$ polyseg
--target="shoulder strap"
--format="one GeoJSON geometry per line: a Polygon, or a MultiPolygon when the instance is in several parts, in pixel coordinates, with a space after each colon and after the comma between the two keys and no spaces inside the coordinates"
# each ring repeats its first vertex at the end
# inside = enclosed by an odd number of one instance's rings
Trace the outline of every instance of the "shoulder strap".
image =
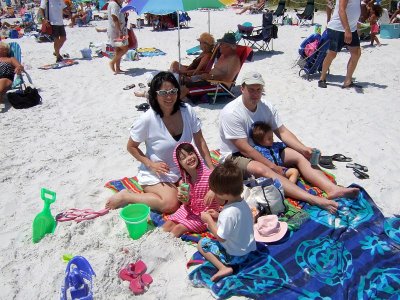
{"type": "Polygon", "coordinates": [[[50,21],[49,16],[49,1],[50,0],[46,1],[46,5],[45,18],[50,21]],[[47,16],[46,14],[47,12],[47,16]]]}

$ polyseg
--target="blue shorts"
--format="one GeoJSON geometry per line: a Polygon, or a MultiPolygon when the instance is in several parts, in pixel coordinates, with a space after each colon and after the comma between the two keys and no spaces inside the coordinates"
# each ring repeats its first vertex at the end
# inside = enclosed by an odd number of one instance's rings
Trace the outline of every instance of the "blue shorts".
{"type": "Polygon", "coordinates": [[[346,45],[350,47],[360,47],[360,42],[359,37],[357,31],[352,32],[352,40],[350,44],[345,43],[344,40],[344,32],[333,30],[328,28],[327,30],[328,34],[329,42],[330,40],[329,50],[336,52],[340,52],[342,48],[346,45]]]}
{"type": "Polygon", "coordinates": [[[248,254],[241,256],[233,256],[227,253],[223,246],[217,241],[213,240],[209,238],[204,238],[200,240],[200,245],[204,252],[208,253],[207,252],[211,253],[215,256],[225,265],[237,265],[242,263],[248,258],[248,254]]]}

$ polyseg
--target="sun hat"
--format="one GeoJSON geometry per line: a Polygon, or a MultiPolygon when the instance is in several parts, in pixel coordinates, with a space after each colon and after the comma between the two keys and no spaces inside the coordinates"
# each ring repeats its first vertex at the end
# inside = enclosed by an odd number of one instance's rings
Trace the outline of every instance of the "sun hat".
{"type": "Polygon", "coordinates": [[[256,84],[260,84],[264,86],[265,84],[261,74],[253,71],[254,72],[249,72],[245,73],[242,79],[242,84],[248,84],[246,85],[256,84]]]}
{"type": "Polygon", "coordinates": [[[210,34],[206,32],[204,32],[204,34],[203,32],[197,40],[200,42],[203,42],[211,46],[215,44],[215,42],[214,37],[210,34]]]}
{"type": "Polygon", "coordinates": [[[275,215],[268,215],[266,216],[259,217],[256,224],[254,224],[254,236],[256,241],[261,242],[274,242],[279,240],[283,238],[288,230],[288,226],[286,222],[282,222],[278,221],[278,217],[275,215]]]}
{"type": "Polygon", "coordinates": [[[227,33],[226,32],[222,38],[217,40],[220,43],[228,43],[226,44],[236,45],[236,41],[235,34],[236,33],[230,32],[227,33]]]}

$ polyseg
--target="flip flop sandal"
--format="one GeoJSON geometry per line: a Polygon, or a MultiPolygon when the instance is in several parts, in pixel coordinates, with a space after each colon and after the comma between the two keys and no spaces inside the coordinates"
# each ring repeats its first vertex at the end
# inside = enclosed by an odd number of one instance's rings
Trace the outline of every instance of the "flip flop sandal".
{"type": "Polygon", "coordinates": [[[337,167],[333,164],[332,160],[332,157],[328,156],[321,156],[318,164],[322,167],[328,169],[334,169],[337,167]]]}
{"type": "Polygon", "coordinates": [[[145,273],[147,269],[147,267],[143,261],[139,259],[136,263],[132,263],[126,268],[121,269],[119,272],[119,278],[125,281],[130,281],[145,273]]]}
{"type": "Polygon", "coordinates": [[[342,87],[342,89],[355,88],[361,89],[364,88],[360,85],[356,84],[353,82],[350,83],[350,84],[346,86],[342,85],[341,89],[342,87]]]}
{"type": "Polygon", "coordinates": [[[147,111],[150,107],[151,106],[147,103],[143,103],[141,104],[134,107],[136,107],[138,111],[147,111]]]}
{"type": "Polygon", "coordinates": [[[140,275],[136,278],[130,281],[129,289],[136,295],[142,294],[143,293],[147,290],[149,286],[153,281],[152,277],[148,274],[142,274],[144,275],[140,275]]]}
{"type": "Polygon", "coordinates": [[[146,85],[142,83],[140,83],[137,85],[141,88],[146,88],[146,85]]]}
{"type": "Polygon", "coordinates": [[[368,172],[368,168],[367,167],[357,163],[348,163],[347,165],[346,163],[346,168],[354,168],[352,169],[362,171],[364,172],[368,172]]]}
{"type": "Polygon", "coordinates": [[[332,156],[332,160],[342,162],[351,162],[352,160],[352,158],[348,157],[344,156],[346,155],[340,154],[335,154],[333,155],[332,156]]]}
{"type": "Polygon", "coordinates": [[[361,171],[357,169],[353,169],[353,173],[357,178],[362,179],[369,179],[369,175],[368,174],[361,171]]]}
{"type": "Polygon", "coordinates": [[[126,86],[122,89],[125,90],[129,90],[135,87],[137,85],[133,84],[131,84],[126,86]]]}

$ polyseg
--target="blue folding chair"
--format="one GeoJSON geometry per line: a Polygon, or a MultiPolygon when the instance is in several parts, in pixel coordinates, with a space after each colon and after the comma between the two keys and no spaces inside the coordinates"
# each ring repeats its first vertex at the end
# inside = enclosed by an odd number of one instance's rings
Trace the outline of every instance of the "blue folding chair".
{"type": "MultiPolygon", "coordinates": [[[[20,64],[22,60],[22,54],[20,46],[17,42],[11,42],[10,44],[9,42],[10,53],[10,57],[14,57],[20,64]]],[[[21,75],[16,75],[14,78],[14,80],[11,89],[21,89],[24,82],[22,77],[22,73],[21,75]]],[[[30,84],[31,83],[32,85],[32,81],[31,78],[27,72],[25,71],[23,71],[25,74],[30,84]]]]}

